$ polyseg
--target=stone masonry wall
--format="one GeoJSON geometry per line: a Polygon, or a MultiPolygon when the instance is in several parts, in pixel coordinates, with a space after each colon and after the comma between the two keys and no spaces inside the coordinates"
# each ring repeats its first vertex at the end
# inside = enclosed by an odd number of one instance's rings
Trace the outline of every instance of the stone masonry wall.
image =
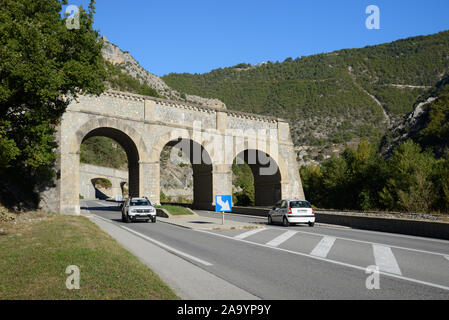
{"type": "Polygon", "coordinates": [[[63,117],[58,132],[60,141],[58,166],[59,174],[53,190],[49,190],[43,194],[43,204],[50,210],[70,214],[79,214],[79,195],[81,185],[79,155],[81,143],[86,136],[91,133],[106,135],[120,143],[128,154],[133,156],[135,167],[129,177],[129,185],[135,185],[140,196],[147,196],[153,203],[159,203],[160,187],[160,153],[167,143],[184,139],[195,141],[203,147],[210,161],[211,178],[207,183],[196,184],[198,194],[212,194],[210,201],[201,201],[202,205],[212,208],[216,194],[232,194],[232,161],[240,153],[249,148],[256,148],[269,154],[279,167],[282,198],[298,197],[305,198],[300,179],[288,123],[281,119],[183,103],[115,91],[109,91],[98,97],[82,96],[76,101],[72,102],[63,117]],[[272,137],[255,135],[261,130],[271,130],[272,137]],[[55,202],[48,199],[56,195],[59,199],[55,202]],[[224,143],[232,140],[232,144],[224,143]],[[231,145],[230,149],[224,148],[231,145]]]}

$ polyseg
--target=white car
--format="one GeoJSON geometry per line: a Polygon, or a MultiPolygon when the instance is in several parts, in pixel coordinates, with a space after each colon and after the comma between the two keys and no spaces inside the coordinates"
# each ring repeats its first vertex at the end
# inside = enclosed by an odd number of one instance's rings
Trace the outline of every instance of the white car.
{"type": "Polygon", "coordinates": [[[287,199],[283,200],[280,200],[270,211],[268,215],[268,224],[281,223],[287,227],[291,224],[307,223],[312,228],[315,223],[315,215],[313,209],[311,205],[308,201],[304,200],[296,199],[287,199]]]}
{"type": "Polygon", "coordinates": [[[156,209],[152,205],[150,201],[146,198],[130,198],[126,200],[122,206],[122,221],[128,223],[132,221],[143,220],[147,222],[151,221],[152,223],[156,223],[156,209]]]}

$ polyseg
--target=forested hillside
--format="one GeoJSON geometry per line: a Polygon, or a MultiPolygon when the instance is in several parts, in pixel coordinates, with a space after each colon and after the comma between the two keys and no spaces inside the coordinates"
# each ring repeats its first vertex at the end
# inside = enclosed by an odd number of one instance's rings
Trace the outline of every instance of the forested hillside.
{"type": "MultiPolygon", "coordinates": [[[[280,116],[290,120],[293,139],[298,148],[300,164],[315,160],[322,164],[302,167],[301,171],[306,197],[316,205],[322,207],[348,209],[380,209],[424,212],[449,210],[449,191],[447,183],[449,156],[444,156],[449,147],[449,30],[435,35],[400,40],[393,43],[358,49],[352,49],[288,60],[281,63],[266,63],[255,66],[240,64],[234,67],[215,70],[206,74],[171,74],[163,78],[169,86],[184,94],[195,94],[224,101],[229,109],[280,116]],[[382,154],[377,153],[380,141],[382,154]]],[[[83,143],[80,161],[115,167],[126,167],[126,153],[107,151],[118,147],[107,139],[99,138],[83,143]]],[[[147,84],[142,84],[117,66],[107,62],[108,81],[111,86],[122,90],[158,96],[147,84]]],[[[233,179],[235,202],[250,206],[254,200],[253,176],[245,166],[233,166],[233,179]]],[[[176,185],[178,194],[182,188],[174,183],[185,178],[188,167],[171,166],[168,172],[180,171],[163,186],[165,193],[169,184],[176,185]]]]}
{"type": "Polygon", "coordinates": [[[339,156],[334,156],[318,165],[303,166],[300,171],[306,197],[317,206],[328,208],[368,210],[382,209],[412,212],[441,212],[449,213],[449,76],[446,76],[417,100],[415,104],[416,108],[402,123],[388,133],[383,140],[384,155],[377,153],[378,149],[363,139],[357,149],[348,148],[339,156]]]}
{"type": "Polygon", "coordinates": [[[183,93],[200,95],[206,97],[215,97],[225,102],[229,109],[280,116],[291,120],[294,143],[299,146],[315,146],[321,153],[325,153],[343,143],[363,137],[378,141],[389,126],[401,121],[402,117],[413,110],[415,100],[444,76],[449,69],[449,30],[434,35],[414,37],[385,44],[357,49],[348,49],[305,57],[289,58],[282,62],[268,62],[255,66],[240,64],[234,67],[219,69],[203,74],[169,74],[162,78],[171,87],[183,93]]]}

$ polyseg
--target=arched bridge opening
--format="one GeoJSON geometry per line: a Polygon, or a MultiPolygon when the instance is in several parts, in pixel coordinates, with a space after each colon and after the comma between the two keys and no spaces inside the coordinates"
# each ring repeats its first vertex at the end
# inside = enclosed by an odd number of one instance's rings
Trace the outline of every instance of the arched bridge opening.
{"type": "Polygon", "coordinates": [[[250,167],[253,178],[254,188],[254,206],[272,206],[281,199],[282,192],[281,185],[281,174],[277,162],[268,154],[262,151],[254,149],[248,149],[239,153],[236,157],[234,162],[234,166],[246,164],[250,167]]]}
{"type": "Polygon", "coordinates": [[[83,142],[90,138],[100,136],[109,138],[117,142],[123,149],[126,153],[128,162],[128,190],[129,196],[139,197],[139,179],[140,175],[139,168],[139,158],[140,160],[138,149],[136,145],[132,139],[128,135],[122,131],[114,128],[106,127],[101,127],[92,130],[83,137],[83,142]]]}

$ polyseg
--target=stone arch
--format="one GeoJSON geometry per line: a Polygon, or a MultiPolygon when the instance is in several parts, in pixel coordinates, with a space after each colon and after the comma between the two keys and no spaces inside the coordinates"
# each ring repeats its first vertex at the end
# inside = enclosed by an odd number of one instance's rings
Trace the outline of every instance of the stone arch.
{"type": "Polygon", "coordinates": [[[142,161],[146,161],[148,153],[146,145],[141,135],[132,127],[121,121],[115,119],[105,118],[99,118],[95,119],[92,119],[80,126],[76,132],[71,144],[70,153],[79,153],[81,144],[86,138],[89,133],[96,129],[105,128],[109,128],[114,129],[121,132],[130,138],[134,143],[136,147],[140,154],[142,161]]]}
{"type": "MultiPolygon", "coordinates": [[[[179,145],[185,152],[187,149],[187,155],[190,159],[193,171],[193,207],[201,209],[211,209],[213,202],[214,189],[213,186],[213,170],[214,172],[213,160],[210,154],[211,149],[200,143],[190,134],[188,130],[176,130],[159,137],[153,148],[151,156],[151,161],[160,164],[160,158],[162,151],[165,146],[172,146],[179,145]],[[201,156],[197,156],[197,151],[200,151],[201,156]]],[[[156,180],[160,182],[160,169],[157,172],[159,178],[156,180]]],[[[158,186],[160,189],[160,184],[158,186]]]]}
{"type": "Polygon", "coordinates": [[[156,142],[152,147],[152,151],[150,157],[150,162],[159,162],[160,155],[164,147],[169,143],[173,141],[190,140],[196,143],[202,147],[207,153],[213,164],[214,162],[214,156],[213,148],[211,148],[211,145],[199,142],[197,138],[193,135],[191,130],[183,129],[175,129],[159,137],[156,142]]]}
{"type": "Polygon", "coordinates": [[[70,148],[70,153],[74,154],[78,154],[78,163],[79,161],[79,155],[82,142],[89,138],[96,136],[102,136],[110,138],[120,144],[127,154],[128,162],[128,172],[129,196],[140,196],[141,189],[140,184],[140,162],[145,161],[148,153],[144,142],[140,134],[138,134],[136,130],[122,121],[118,121],[114,119],[102,118],[97,119],[93,119],[80,126],[76,132],[70,148]]]}
{"type": "Polygon", "coordinates": [[[273,157],[264,151],[246,147],[248,148],[243,148],[236,154],[235,159],[239,159],[249,165],[254,178],[255,206],[272,206],[283,197],[283,190],[282,185],[286,183],[284,178],[287,174],[285,171],[286,167],[283,168],[279,163],[279,162],[283,163],[281,157],[273,157]]]}
{"type": "Polygon", "coordinates": [[[236,144],[234,150],[233,159],[237,158],[237,156],[246,150],[252,149],[253,150],[257,150],[264,153],[275,162],[279,169],[280,176],[282,184],[287,184],[290,182],[287,163],[281,155],[277,147],[273,147],[269,143],[268,146],[264,148],[260,148],[259,146],[252,146],[245,141],[245,143],[241,145],[236,144]]]}

